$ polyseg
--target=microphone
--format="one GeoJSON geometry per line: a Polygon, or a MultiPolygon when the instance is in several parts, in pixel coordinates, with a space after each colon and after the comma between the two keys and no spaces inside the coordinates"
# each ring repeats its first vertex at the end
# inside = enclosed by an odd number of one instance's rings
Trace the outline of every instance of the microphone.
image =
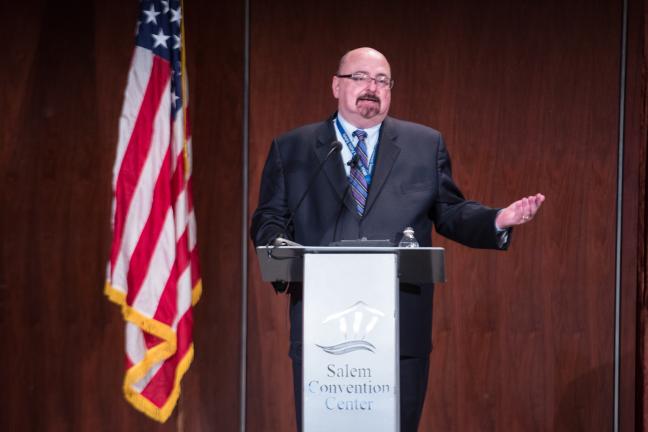
{"type": "MultiPolygon", "coordinates": [[[[345,204],[345,200],[348,193],[351,185],[349,181],[348,181],[341,199],[335,222],[333,233],[332,244],[336,241],[338,226],[345,204]]],[[[353,159],[346,164],[350,165],[353,162],[353,159]]]]}
{"type": "Polygon", "coordinates": [[[320,163],[315,171],[310,178],[306,188],[304,192],[298,201],[290,217],[283,227],[282,231],[268,242],[268,245],[273,244],[280,246],[293,245],[299,245],[291,241],[286,238],[288,228],[292,223],[299,208],[311,189],[316,179],[326,163],[332,155],[341,151],[342,145],[339,141],[335,140],[330,144],[328,152],[325,157],[320,163]]]}
{"type": "Polygon", "coordinates": [[[352,168],[357,168],[360,160],[360,157],[358,153],[357,153],[352,156],[352,158],[347,162],[347,166],[351,167],[352,168]]]}
{"type": "MultiPolygon", "coordinates": [[[[333,238],[331,243],[335,243],[337,234],[338,226],[344,205],[344,202],[348,193],[350,189],[351,184],[348,180],[344,191],[337,214],[334,227],[333,234],[333,238]]],[[[360,156],[357,152],[352,157],[347,163],[346,165],[352,169],[357,168],[360,162],[360,156]]]]}

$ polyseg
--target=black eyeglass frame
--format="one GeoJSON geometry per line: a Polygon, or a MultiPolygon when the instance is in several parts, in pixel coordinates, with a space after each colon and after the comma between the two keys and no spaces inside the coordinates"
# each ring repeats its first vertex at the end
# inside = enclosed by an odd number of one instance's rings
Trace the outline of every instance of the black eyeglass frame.
{"type": "MultiPolygon", "coordinates": [[[[377,80],[377,77],[372,77],[368,74],[363,72],[355,72],[350,74],[335,74],[336,77],[341,78],[351,79],[355,82],[361,82],[366,81],[367,83],[373,80],[376,84],[376,86],[381,87],[381,86],[377,80]]],[[[389,82],[384,88],[392,89],[395,83],[394,79],[389,77],[385,75],[378,75],[389,79],[389,82]]]]}

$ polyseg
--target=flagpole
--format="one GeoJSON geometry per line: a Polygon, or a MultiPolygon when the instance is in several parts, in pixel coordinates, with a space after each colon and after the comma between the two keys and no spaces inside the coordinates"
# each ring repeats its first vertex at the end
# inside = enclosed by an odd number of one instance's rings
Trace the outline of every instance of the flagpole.
{"type": "MultiPolygon", "coordinates": [[[[180,24],[180,31],[181,47],[180,51],[181,57],[181,76],[182,94],[184,101],[182,108],[183,134],[183,152],[185,167],[185,182],[189,177],[190,171],[188,149],[186,136],[187,126],[187,113],[186,104],[188,104],[188,88],[186,76],[186,61],[185,44],[184,21],[184,16],[181,14],[180,24]]],[[[180,0],[180,10],[183,15],[184,13],[184,1],[180,0]]]]}
{"type": "Polygon", "coordinates": [[[249,76],[250,54],[250,0],[244,0],[244,42],[243,87],[243,121],[242,188],[242,250],[241,257],[242,261],[241,288],[241,315],[240,370],[240,416],[239,420],[240,432],[246,432],[246,403],[247,373],[247,316],[248,294],[248,222],[249,156],[249,76]]]}
{"type": "MultiPolygon", "coordinates": [[[[181,16],[180,23],[180,44],[181,66],[181,84],[183,101],[182,110],[181,108],[183,125],[182,134],[183,145],[184,177],[185,181],[188,180],[190,173],[189,159],[186,136],[187,126],[187,112],[186,105],[188,102],[188,89],[186,77],[186,63],[185,44],[184,21],[184,4],[183,0],[180,0],[180,12],[181,16]]],[[[176,428],[178,432],[184,432],[183,399],[182,392],[178,397],[177,406],[176,428]]]]}

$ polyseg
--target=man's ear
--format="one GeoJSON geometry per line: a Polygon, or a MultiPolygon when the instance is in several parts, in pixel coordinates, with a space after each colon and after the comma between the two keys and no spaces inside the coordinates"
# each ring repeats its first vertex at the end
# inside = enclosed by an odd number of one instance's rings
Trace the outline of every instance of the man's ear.
{"type": "Polygon", "coordinates": [[[339,97],[339,89],[340,81],[338,77],[334,76],[333,77],[331,86],[333,95],[337,100],[339,97]]]}

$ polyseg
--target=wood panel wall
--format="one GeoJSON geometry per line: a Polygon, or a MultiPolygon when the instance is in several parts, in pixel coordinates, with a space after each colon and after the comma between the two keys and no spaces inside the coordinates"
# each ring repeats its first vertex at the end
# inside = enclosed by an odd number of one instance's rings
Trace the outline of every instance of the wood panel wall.
{"type": "MultiPolygon", "coordinates": [[[[298,125],[323,119],[336,108],[330,92],[330,78],[345,50],[360,46],[373,46],[389,57],[396,82],[392,103],[392,115],[433,126],[443,132],[454,163],[455,178],[467,196],[500,207],[521,196],[541,191],[549,198],[540,216],[530,225],[515,230],[512,249],[506,253],[471,250],[436,237],[436,243],[447,248],[448,283],[437,287],[429,388],[421,430],[525,430],[610,430],[612,423],[612,406],[614,270],[621,2],[547,1],[534,3],[461,1],[455,2],[355,2],[352,7],[253,1],[251,101],[251,207],[255,205],[258,180],[272,137],[298,125]]],[[[294,427],[287,335],[286,300],[259,281],[256,269],[251,266],[248,404],[248,430],[289,430],[294,427]]],[[[625,404],[627,425],[634,424],[625,404]]]]}
{"type": "Polygon", "coordinates": [[[620,308],[621,312],[620,365],[620,430],[646,430],[648,424],[645,375],[639,371],[646,368],[646,351],[641,349],[640,335],[646,331],[646,323],[640,320],[640,315],[645,304],[645,298],[641,294],[645,288],[648,238],[646,231],[646,170],[648,162],[648,101],[647,97],[648,35],[645,24],[648,13],[648,3],[641,0],[629,0],[628,5],[627,67],[623,137],[624,143],[622,223],[621,296],[620,308]]]}
{"type": "MultiPolygon", "coordinates": [[[[621,1],[521,2],[362,1],[349,4],[251,0],[250,209],[256,206],[259,176],[271,139],[285,130],[326,117],[336,108],[328,86],[340,56],[348,49],[369,44],[389,57],[396,80],[391,114],[441,129],[453,158],[455,177],[467,196],[500,207],[521,195],[542,191],[549,198],[536,222],[515,230],[512,249],[505,253],[470,250],[436,237],[434,242],[447,248],[448,282],[437,289],[429,388],[421,430],[604,431],[611,430],[615,214],[621,1]]],[[[121,393],[123,373],[123,321],[119,310],[101,294],[110,239],[110,187],[119,116],[133,44],[137,2],[56,2],[27,0],[4,6],[0,35],[6,54],[0,78],[0,377],[4,392],[0,409],[0,429],[15,431],[191,431],[238,431],[242,253],[247,247],[249,270],[247,389],[247,431],[285,431],[295,429],[288,345],[287,299],[261,283],[251,247],[241,242],[244,3],[195,1],[185,3],[194,151],[194,189],[205,294],[195,310],[196,358],[184,381],[180,406],[165,425],[158,425],[127,405],[121,393]]],[[[622,430],[634,430],[635,307],[637,250],[638,179],[645,168],[645,138],[638,133],[641,47],[644,0],[630,0],[630,97],[624,191],[622,430]]]]}
{"type": "Polygon", "coordinates": [[[195,312],[195,359],[185,379],[179,407],[165,425],[158,425],[129,406],[121,393],[124,368],[124,326],[120,310],[102,295],[110,240],[111,181],[121,105],[134,43],[137,1],[53,2],[28,0],[3,6],[5,22],[0,31],[8,51],[2,66],[0,115],[1,231],[0,290],[0,381],[4,390],[0,407],[0,430],[11,431],[178,431],[238,430],[241,299],[241,143],[242,139],[243,3],[188,2],[186,6],[187,47],[193,127],[194,185],[204,292],[195,312]]]}

